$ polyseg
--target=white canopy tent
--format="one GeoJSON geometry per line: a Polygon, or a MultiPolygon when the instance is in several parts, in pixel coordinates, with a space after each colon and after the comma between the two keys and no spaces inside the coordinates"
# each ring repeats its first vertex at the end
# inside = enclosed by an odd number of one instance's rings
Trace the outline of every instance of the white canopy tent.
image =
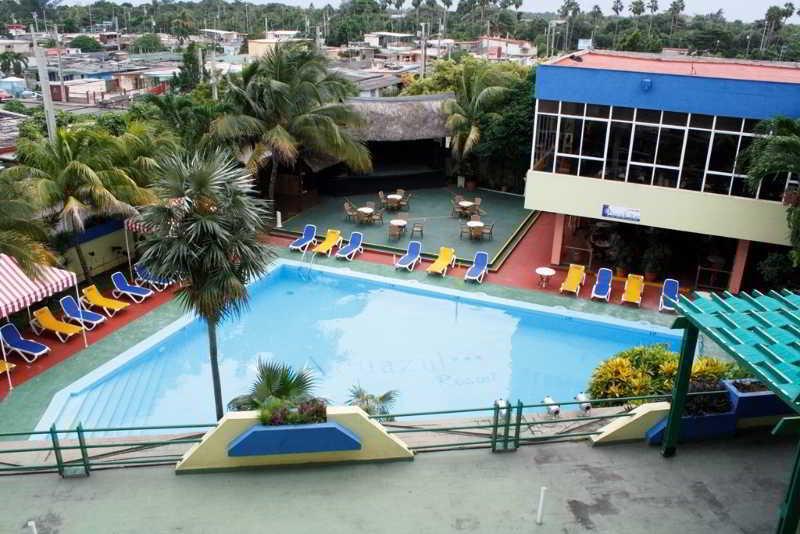
{"type": "MultiPolygon", "coordinates": [[[[25,274],[14,259],[4,254],[0,254],[0,320],[7,319],[12,314],[26,307],[30,318],[30,305],[71,287],[75,288],[76,297],[80,302],[76,273],[48,266],[41,266],[38,275],[32,278],[25,274]]],[[[13,390],[4,342],[0,342],[0,349],[4,361],[6,365],[9,388],[13,390]]],[[[85,330],[83,330],[83,337],[84,345],[88,346],[85,330]]]]}

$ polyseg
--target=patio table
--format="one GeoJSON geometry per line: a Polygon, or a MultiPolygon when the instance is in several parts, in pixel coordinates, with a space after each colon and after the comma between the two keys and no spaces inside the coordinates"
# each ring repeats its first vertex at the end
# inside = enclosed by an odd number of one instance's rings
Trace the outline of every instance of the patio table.
{"type": "Polygon", "coordinates": [[[459,201],[458,204],[461,208],[471,208],[473,205],[474,207],[474,202],[463,200],[461,201],[459,201]]]}
{"type": "Polygon", "coordinates": [[[385,197],[389,200],[398,201],[403,199],[402,195],[396,194],[390,194],[385,197]]]}
{"type": "Polygon", "coordinates": [[[549,267],[543,266],[535,269],[535,273],[539,276],[539,281],[538,283],[539,287],[545,288],[549,286],[549,281],[551,277],[555,275],[556,271],[549,267]]]}
{"type": "Polygon", "coordinates": [[[374,213],[374,209],[369,207],[361,207],[356,210],[359,212],[366,215],[371,215],[374,213]]]}
{"type": "Polygon", "coordinates": [[[390,221],[390,225],[395,226],[401,227],[405,227],[407,225],[407,221],[403,219],[393,219],[391,220],[390,221]]]}

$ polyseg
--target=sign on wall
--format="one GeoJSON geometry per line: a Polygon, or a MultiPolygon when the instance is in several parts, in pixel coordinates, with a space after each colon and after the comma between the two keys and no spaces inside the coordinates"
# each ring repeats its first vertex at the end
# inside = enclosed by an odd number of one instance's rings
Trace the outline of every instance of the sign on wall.
{"type": "Polygon", "coordinates": [[[640,222],[641,218],[639,209],[612,205],[608,204],[603,204],[601,213],[602,217],[621,220],[631,222],[640,222]]]}

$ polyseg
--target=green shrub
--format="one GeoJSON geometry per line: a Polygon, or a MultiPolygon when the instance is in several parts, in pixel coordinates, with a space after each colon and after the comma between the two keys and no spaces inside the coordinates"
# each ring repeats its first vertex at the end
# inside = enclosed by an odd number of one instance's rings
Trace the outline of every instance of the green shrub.
{"type": "Polygon", "coordinates": [[[259,420],[262,425],[273,426],[293,424],[306,424],[319,423],[327,421],[326,404],[322,399],[316,398],[312,398],[299,403],[295,403],[288,400],[271,397],[259,403],[259,420]]]}

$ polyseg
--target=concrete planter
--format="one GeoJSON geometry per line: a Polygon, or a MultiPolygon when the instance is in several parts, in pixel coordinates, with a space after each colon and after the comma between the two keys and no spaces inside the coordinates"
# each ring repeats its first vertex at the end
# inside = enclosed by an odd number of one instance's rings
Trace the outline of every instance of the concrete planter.
{"type": "Polygon", "coordinates": [[[273,426],[255,425],[249,428],[235,439],[231,441],[228,447],[228,456],[236,457],[306,453],[316,453],[361,450],[361,442],[358,436],[343,426],[335,422],[323,423],[273,426]]]}
{"type": "MultiPolygon", "coordinates": [[[[724,387],[728,390],[733,409],[738,418],[746,418],[772,416],[792,413],[792,411],[779,397],[769,390],[753,392],[743,392],[738,390],[732,380],[722,380],[724,387]]],[[[751,380],[738,380],[740,382],[749,381],[751,380]]]]}
{"type": "MultiPolygon", "coordinates": [[[[679,442],[700,441],[710,439],[715,439],[734,436],[736,430],[737,420],[737,414],[733,411],[724,413],[699,416],[686,416],[681,418],[681,426],[679,436],[679,442]]],[[[648,430],[645,435],[648,444],[653,445],[661,444],[667,426],[667,418],[664,418],[648,430]]]]}

